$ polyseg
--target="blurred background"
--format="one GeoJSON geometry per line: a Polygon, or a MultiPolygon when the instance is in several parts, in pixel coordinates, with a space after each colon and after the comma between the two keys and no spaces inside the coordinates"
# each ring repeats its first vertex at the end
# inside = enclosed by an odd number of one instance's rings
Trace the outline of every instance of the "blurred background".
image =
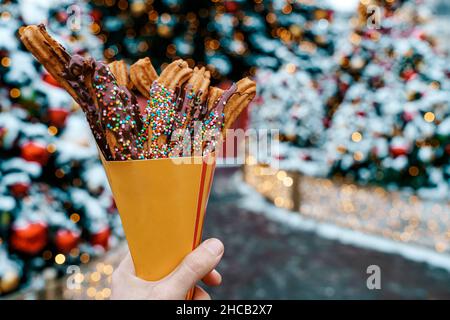
{"type": "Polygon", "coordinates": [[[450,299],[450,93],[449,26],[450,4],[444,0],[326,0],[195,0],[94,0],[1,0],[0,13],[0,299],[109,299],[111,275],[126,250],[123,231],[96,149],[84,116],[68,95],[25,49],[18,39],[23,25],[45,22],[50,32],[73,53],[87,54],[108,61],[123,59],[130,62],[149,55],[159,70],[176,57],[186,58],[190,65],[201,64],[211,69],[214,84],[225,88],[244,75],[257,80],[257,94],[249,110],[235,125],[240,128],[279,129],[279,151],[263,159],[249,153],[244,166],[222,165],[217,169],[203,234],[224,240],[226,252],[219,269],[225,278],[222,287],[211,290],[213,298],[232,299],[450,299]],[[380,268],[381,289],[368,286],[370,265],[380,268]]]}

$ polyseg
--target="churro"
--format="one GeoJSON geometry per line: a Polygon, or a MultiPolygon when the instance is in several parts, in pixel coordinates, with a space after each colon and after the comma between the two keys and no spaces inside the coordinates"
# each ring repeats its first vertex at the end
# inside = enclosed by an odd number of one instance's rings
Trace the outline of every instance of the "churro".
{"type": "Polygon", "coordinates": [[[137,62],[130,66],[130,77],[131,81],[139,92],[146,98],[149,99],[150,97],[150,90],[152,83],[159,77],[153,66],[151,62],[150,58],[146,57],[137,61],[137,62]]]}
{"type": "Polygon", "coordinates": [[[119,85],[107,65],[90,58],[86,58],[79,55],[72,56],[55,40],[49,35],[43,25],[36,26],[32,25],[24,28],[21,39],[26,47],[48,71],[69,93],[81,107],[85,114],[98,145],[106,160],[118,160],[141,159],[146,157],[141,139],[142,123],[136,99],[126,87],[119,85]]]}
{"type": "Polygon", "coordinates": [[[168,141],[173,129],[172,128],[175,116],[175,106],[177,102],[175,91],[180,89],[183,83],[187,81],[193,72],[185,61],[179,59],[168,65],[162,72],[158,79],[153,82],[150,91],[150,98],[145,111],[144,120],[148,137],[150,158],[166,158],[169,156],[170,148],[168,141]]]}

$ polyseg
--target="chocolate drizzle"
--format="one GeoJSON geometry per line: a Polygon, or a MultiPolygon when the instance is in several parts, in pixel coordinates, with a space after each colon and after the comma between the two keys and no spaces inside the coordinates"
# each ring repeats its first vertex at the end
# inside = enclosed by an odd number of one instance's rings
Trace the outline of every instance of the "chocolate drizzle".
{"type": "Polygon", "coordinates": [[[136,98],[127,88],[119,85],[105,63],[96,61],[91,58],[85,58],[79,55],[73,55],[63,76],[77,94],[77,102],[84,111],[95,138],[106,160],[118,160],[141,159],[145,158],[141,134],[143,127],[136,98]]]}

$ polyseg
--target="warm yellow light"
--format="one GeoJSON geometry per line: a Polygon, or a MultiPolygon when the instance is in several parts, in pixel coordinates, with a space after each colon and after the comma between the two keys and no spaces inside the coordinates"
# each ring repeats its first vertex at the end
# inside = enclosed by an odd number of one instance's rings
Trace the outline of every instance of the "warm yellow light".
{"type": "Polygon", "coordinates": [[[70,256],[73,257],[78,257],[80,252],[78,248],[73,248],[70,252],[70,256]]]}
{"type": "Polygon", "coordinates": [[[424,120],[428,122],[433,122],[435,120],[435,116],[433,112],[426,112],[424,115],[424,120]]]}
{"type": "Polygon", "coordinates": [[[49,126],[48,129],[48,133],[53,136],[57,134],[58,133],[58,129],[54,126],[49,126]]]}
{"type": "Polygon", "coordinates": [[[62,254],[57,254],[55,257],[55,262],[58,264],[62,264],[64,263],[66,259],[64,255],[62,254]]]}
{"type": "Polygon", "coordinates": [[[84,253],[80,256],[80,260],[82,263],[86,263],[89,262],[90,258],[89,254],[85,253],[84,253]]]}
{"type": "Polygon", "coordinates": [[[275,14],[271,12],[272,13],[268,13],[266,16],[266,21],[270,24],[274,23],[276,20],[276,16],[275,14]]]}
{"type": "Polygon", "coordinates": [[[98,282],[101,278],[101,274],[98,272],[93,272],[90,277],[91,280],[95,282],[98,282]]]}
{"type": "Polygon", "coordinates": [[[18,88],[14,88],[10,90],[10,94],[11,98],[16,98],[20,97],[21,93],[19,89],[18,88]]]}
{"type": "Polygon", "coordinates": [[[277,178],[280,180],[282,180],[287,177],[287,173],[285,171],[281,170],[277,173],[277,178]]]}
{"type": "Polygon", "coordinates": [[[1,60],[1,65],[4,67],[8,67],[10,66],[10,62],[11,62],[9,57],[3,57],[1,60]]]}
{"type": "Polygon", "coordinates": [[[102,293],[105,298],[109,298],[111,294],[111,289],[109,288],[104,288],[102,291],[102,293]]]}
{"type": "Polygon", "coordinates": [[[361,161],[363,158],[363,153],[359,151],[358,151],[354,153],[354,156],[353,156],[356,161],[361,161]]]}
{"type": "Polygon", "coordinates": [[[50,153],[54,153],[56,150],[56,145],[54,144],[49,144],[47,147],[47,151],[50,153]]]}
{"type": "Polygon", "coordinates": [[[70,216],[70,220],[75,223],[79,222],[80,220],[80,215],[77,213],[72,213],[70,216]]]}
{"type": "Polygon", "coordinates": [[[103,273],[106,275],[111,275],[113,273],[114,269],[112,266],[113,265],[105,265],[103,268],[103,273]]]}
{"type": "Polygon", "coordinates": [[[249,165],[256,165],[256,159],[252,156],[248,156],[246,160],[246,164],[249,165]]]}
{"type": "Polygon", "coordinates": [[[55,172],[55,176],[60,179],[64,177],[65,173],[63,169],[57,169],[55,172]]]}
{"type": "Polygon", "coordinates": [[[283,180],[283,184],[287,187],[289,187],[293,185],[293,179],[291,177],[287,177],[283,180]]]}
{"type": "Polygon", "coordinates": [[[362,135],[361,133],[356,131],[357,132],[353,132],[351,136],[352,141],[356,142],[360,142],[362,139],[362,135]]]}
{"type": "Polygon", "coordinates": [[[82,283],[84,280],[84,275],[81,273],[77,273],[74,277],[75,282],[80,283],[82,283]]]}
{"type": "Polygon", "coordinates": [[[282,197],[277,197],[274,199],[274,203],[277,207],[281,207],[283,206],[285,201],[284,200],[282,197]]]}
{"type": "Polygon", "coordinates": [[[412,176],[417,176],[419,174],[419,170],[418,167],[414,166],[411,166],[408,170],[409,174],[412,176]]]}
{"type": "Polygon", "coordinates": [[[97,292],[95,288],[91,287],[90,286],[87,290],[87,294],[89,297],[93,297],[95,296],[97,292]]]}
{"type": "Polygon", "coordinates": [[[100,291],[96,293],[95,296],[95,300],[103,300],[104,298],[103,293],[100,291]]]}
{"type": "Polygon", "coordinates": [[[286,14],[290,14],[292,11],[292,6],[288,4],[284,6],[282,10],[283,13],[286,14]]]}
{"type": "Polygon", "coordinates": [[[287,72],[292,74],[293,73],[296,71],[296,66],[292,63],[290,63],[286,65],[286,70],[287,72]]]}

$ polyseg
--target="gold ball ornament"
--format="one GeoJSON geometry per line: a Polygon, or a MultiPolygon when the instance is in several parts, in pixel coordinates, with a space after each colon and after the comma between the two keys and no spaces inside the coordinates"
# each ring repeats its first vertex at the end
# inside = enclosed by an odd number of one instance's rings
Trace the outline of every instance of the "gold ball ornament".
{"type": "Polygon", "coordinates": [[[15,270],[11,269],[6,271],[3,275],[0,275],[0,294],[5,294],[9,293],[13,291],[18,287],[20,280],[19,273],[15,270]]]}

